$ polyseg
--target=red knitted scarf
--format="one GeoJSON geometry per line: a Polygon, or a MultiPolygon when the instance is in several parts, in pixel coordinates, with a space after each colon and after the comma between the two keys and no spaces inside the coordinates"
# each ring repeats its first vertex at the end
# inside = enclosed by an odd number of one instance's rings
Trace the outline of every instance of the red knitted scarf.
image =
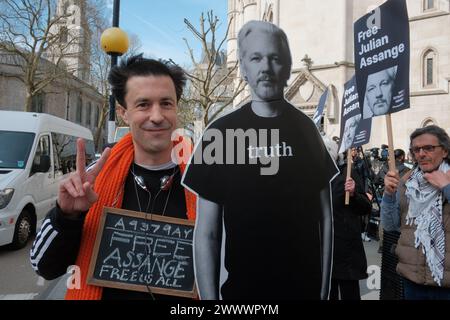
{"type": "MultiPolygon", "coordinates": [[[[66,300],[100,300],[102,296],[102,287],[95,286],[87,284],[87,275],[103,207],[113,207],[122,208],[123,193],[121,189],[124,184],[134,157],[134,149],[131,134],[128,134],[114,146],[108,159],[96,180],[94,189],[99,195],[99,199],[90,209],[85,219],[80,247],[76,264],[80,268],[81,276],[81,287],[78,289],[68,289],[66,296],[66,300]]],[[[185,195],[188,220],[195,220],[196,210],[196,196],[185,189],[185,195]]],[[[182,174],[187,164],[181,163],[180,167],[182,174]]]]}

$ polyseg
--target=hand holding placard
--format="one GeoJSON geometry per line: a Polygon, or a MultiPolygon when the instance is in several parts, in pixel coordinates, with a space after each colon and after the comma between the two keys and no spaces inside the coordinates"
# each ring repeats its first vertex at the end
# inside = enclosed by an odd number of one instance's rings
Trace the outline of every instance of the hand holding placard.
{"type": "MultiPolygon", "coordinates": [[[[351,150],[350,148],[347,152],[347,168],[346,181],[350,179],[351,177],[351,167],[352,161],[351,150]]],[[[350,194],[347,190],[345,193],[345,205],[349,205],[350,198],[350,194]]]]}

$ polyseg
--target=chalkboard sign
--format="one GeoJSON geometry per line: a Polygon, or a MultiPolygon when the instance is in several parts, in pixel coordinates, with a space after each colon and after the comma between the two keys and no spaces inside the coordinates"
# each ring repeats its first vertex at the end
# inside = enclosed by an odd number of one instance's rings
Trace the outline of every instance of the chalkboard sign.
{"type": "Polygon", "coordinates": [[[138,291],[184,297],[195,297],[196,293],[193,266],[193,249],[192,251],[194,222],[186,220],[113,208],[104,208],[91,260],[88,276],[88,283],[93,285],[138,291]]]}

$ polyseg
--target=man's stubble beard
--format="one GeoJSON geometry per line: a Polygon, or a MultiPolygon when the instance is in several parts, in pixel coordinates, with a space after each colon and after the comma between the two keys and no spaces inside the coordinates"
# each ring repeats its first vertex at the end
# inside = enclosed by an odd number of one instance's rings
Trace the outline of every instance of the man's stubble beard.
{"type": "Polygon", "coordinates": [[[156,140],[157,141],[152,141],[147,137],[143,135],[141,135],[138,139],[134,139],[139,148],[140,149],[144,152],[149,155],[156,156],[165,154],[166,152],[170,154],[172,146],[172,142],[170,139],[170,135],[168,139],[162,137],[156,140]]]}

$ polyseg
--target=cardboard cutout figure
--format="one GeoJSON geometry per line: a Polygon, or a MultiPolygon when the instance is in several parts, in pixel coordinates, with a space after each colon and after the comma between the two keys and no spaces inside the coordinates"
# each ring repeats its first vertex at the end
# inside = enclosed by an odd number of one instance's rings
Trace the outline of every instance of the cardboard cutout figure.
{"type": "Polygon", "coordinates": [[[330,198],[330,180],[337,174],[337,169],[327,150],[313,121],[284,99],[284,89],[290,76],[292,61],[286,34],[274,24],[253,20],[243,26],[238,35],[240,67],[243,77],[249,85],[252,93],[252,101],[233,112],[213,122],[205,131],[195,150],[183,179],[183,185],[199,195],[194,244],[195,274],[201,299],[219,299],[219,293],[223,299],[328,299],[332,257],[332,218],[330,198]],[[226,272],[221,273],[221,261],[226,272]]]}

